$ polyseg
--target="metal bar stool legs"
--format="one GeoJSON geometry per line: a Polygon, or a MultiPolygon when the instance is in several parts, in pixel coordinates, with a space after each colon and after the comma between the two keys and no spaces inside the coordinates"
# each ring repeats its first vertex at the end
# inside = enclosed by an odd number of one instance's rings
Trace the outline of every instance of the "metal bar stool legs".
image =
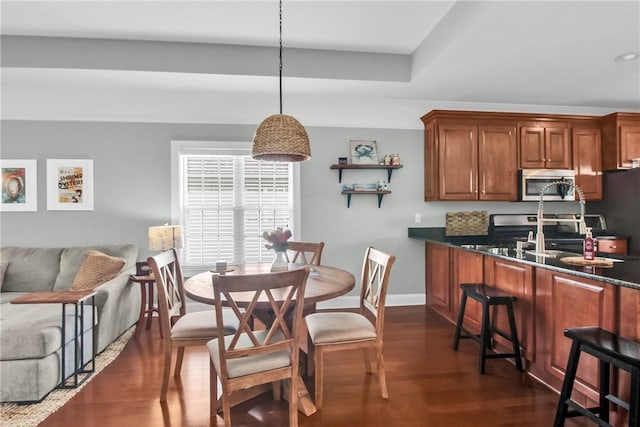
{"type": "Polygon", "coordinates": [[[473,339],[480,343],[479,371],[482,375],[485,371],[486,359],[497,358],[514,358],[517,369],[521,371],[523,370],[519,343],[513,310],[513,302],[516,298],[484,284],[460,284],[462,293],[457,322],[454,337],[453,349],[457,351],[460,339],[473,339]],[[482,317],[480,334],[473,334],[463,326],[467,298],[471,298],[479,302],[482,307],[482,317]],[[490,315],[491,306],[505,306],[507,313],[510,331],[508,335],[492,327],[490,315]],[[495,333],[512,342],[512,353],[489,353],[492,347],[492,337],[495,333]]]}

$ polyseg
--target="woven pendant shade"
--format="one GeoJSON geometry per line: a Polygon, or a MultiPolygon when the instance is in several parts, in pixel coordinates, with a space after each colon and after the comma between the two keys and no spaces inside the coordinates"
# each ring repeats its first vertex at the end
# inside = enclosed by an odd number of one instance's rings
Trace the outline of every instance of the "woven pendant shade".
{"type": "Polygon", "coordinates": [[[280,114],[269,116],[259,125],[255,132],[250,156],[257,160],[281,162],[297,162],[311,159],[309,139],[306,131],[300,122],[291,116],[283,114],[282,101],[282,74],[283,64],[282,57],[283,53],[282,34],[282,0],[279,0],[280,29],[279,48],[279,88],[280,114]]]}
{"type": "Polygon", "coordinates": [[[258,127],[254,135],[251,156],[256,159],[270,161],[295,162],[308,160],[310,157],[310,148],[308,136],[305,129],[298,120],[291,116],[282,114],[278,114],[267,117],[258,127]]]}

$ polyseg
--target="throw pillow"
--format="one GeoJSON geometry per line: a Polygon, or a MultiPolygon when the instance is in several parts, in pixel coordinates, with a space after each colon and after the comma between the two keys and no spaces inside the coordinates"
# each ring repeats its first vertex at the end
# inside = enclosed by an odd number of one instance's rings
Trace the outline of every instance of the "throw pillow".
{"type": "Polygon", "coordinates": [[[126,262],[123,258],[114,257],[95,250],[89,250],[84,255],[84,259],[82,264],[72,283],[71,290],[75,291],[80,290],[90,290],[116,277],[122,269],[126,262]]]}
{"type": "Polygon", "coordinates": [[[0,262],[0,289],[1,291],[4,280],[5,274],[7,270],[8,266],[8,262],[4,261],[2,262],[0,262]]]}

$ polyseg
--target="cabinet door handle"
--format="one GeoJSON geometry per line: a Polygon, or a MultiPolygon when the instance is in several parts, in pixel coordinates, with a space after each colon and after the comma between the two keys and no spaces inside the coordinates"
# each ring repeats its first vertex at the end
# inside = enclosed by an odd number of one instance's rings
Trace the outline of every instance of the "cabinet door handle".
{"type": "Polygon", "coordinates": [[[615,249],[617,248],[616,245],[611,245],[610,248],[615,249]]]}

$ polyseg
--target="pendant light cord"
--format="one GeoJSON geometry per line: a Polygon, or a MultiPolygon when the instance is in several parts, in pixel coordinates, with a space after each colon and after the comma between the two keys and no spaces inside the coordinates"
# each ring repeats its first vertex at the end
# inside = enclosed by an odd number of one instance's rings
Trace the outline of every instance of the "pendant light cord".
{"type": "Polygon", "coordinates": [[[279,90],[280,112],[281,116],[283,112],[282,103],[283,105],[282,88],[282,70],[283,66],[282,55],[283,51],[282,40],[282,0],[280,0],[279,3],[279,90]]]}

